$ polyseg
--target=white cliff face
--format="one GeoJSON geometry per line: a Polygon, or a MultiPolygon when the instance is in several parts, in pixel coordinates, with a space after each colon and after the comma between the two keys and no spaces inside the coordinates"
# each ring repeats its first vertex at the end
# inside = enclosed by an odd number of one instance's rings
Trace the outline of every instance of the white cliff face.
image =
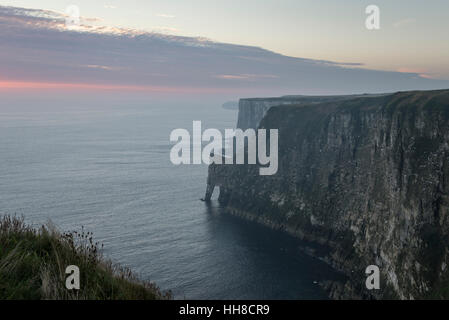
{"type": "MultiPolygon", "coordinates": [[[[220,186],[220,199],[230,212],[289,232],[305,239],[322,245],[329,249],[324,259],[347,274],[351,280],[352,294],[363,297],[412,299],[428,297],[449,298],[449,155],[449,90],[424,92],[407,92],[377,97],[350,97],[319,102],[272,106],[275,101],[241,100],[238,124],[242,129],[255,126],[279,129],[279,169],[277,175],[266,177],[256,175],[257,166],[211,166],[209,172],[211,181],[216,173],[220,186]],[[383,289],[374,293],[368,292],[364,286],[364,269],[371,264],[379,265],[383,289]]],[[[337,297],[344,297],[347,291],[338,293],[337,297]]]]}
{"type": "Polygon", "coordinates": [[[241,99],[239,102],[239,112],[237,128],[244,130],[249,128],[256,129],[268,110],[273,106],[287,104],[291,104],[295,102],[291,100],[284,101],[281,99],[270,100],[250,99],[241,99]]]}
{"type": "Polygon", "coordinates": [[[286,96],[274,98],[257,98],[239,99],[239,111],[237,127],[243,130],[250,128],[257,129],[257,128],[269,109],[274,106],[289,105],[293,104],[297,105],[314,104],[329,101],[337,101],[356,98],[357,97],[379,96],[381,95],[349,95],[345,96],[286,96]]]}

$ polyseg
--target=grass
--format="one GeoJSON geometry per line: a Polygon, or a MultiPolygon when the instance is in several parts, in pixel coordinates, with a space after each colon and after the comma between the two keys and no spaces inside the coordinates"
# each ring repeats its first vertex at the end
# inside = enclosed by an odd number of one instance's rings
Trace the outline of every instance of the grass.
{"type": "Polygon", "coordinates": [[[26,224],[22,217],[5,215],[0,218],[0,300],[7,299],[46,299],[57,300],[61,299],[78,300],[138,300],[171,299],[171,293],[162,291],[153,283],[139,280],[129,269],[113,263],[102,256],[99,244],[93,241],[92,233],[86,231],[61,233],[50,223],[39,228],[34,228],[26,224]],[[78,266],[80,271],[80,290],[68,290],[65,285],[66,279],[65,268],[70,265],[78,266]]]}

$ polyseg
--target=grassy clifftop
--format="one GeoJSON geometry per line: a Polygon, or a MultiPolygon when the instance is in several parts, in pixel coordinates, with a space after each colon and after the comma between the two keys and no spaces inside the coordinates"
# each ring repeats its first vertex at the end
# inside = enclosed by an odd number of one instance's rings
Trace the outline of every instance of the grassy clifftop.
{"type": "Polygon", "coordinates": [[[155,284],[138,280],[129,269],[114,264],[110,261],[102,257],[97,243],[93,242],[92,234],[83,230],[79,232],[60,233],[50,224],[36,229],[25,224],[22,218],[3,216],[0,220],[0,299],[99,299],[103,300],[116,299],[120,300],[135,299],[171,299],[171,292],[162,292],[155,284]],[[65,285],[67,276],[64,271],[68,265],[76,265],[80,271],[80,290],[68,290],[65,285]]]}

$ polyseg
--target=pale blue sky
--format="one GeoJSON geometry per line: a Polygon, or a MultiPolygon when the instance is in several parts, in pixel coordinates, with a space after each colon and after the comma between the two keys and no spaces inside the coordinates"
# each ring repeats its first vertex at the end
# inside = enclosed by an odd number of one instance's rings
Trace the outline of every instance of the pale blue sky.
{"type": "Polygon", "coordinates": [[[228,0],[224,1],[208,0],[106,0],[102,1],[82,0],[17,0],[13,1],[0,1],[1,5],[53,10],[63,12],[69,4],[79,5],[82,17],[100,17],[106,25],[125,27],[189,36],[199,36],[222,42],[259,46],[289,56],[345,62],[357,62],[364,63],[366,68],[396,71],[407,71],[419,73],[434,78],[449,79],[449,1],[445,0],[375,0],[371,1],[357,0],[228,0]],[[366,18],[364,10],[368,4],[377,4],[381,9],[381,29],[374,31],[366,30],[364,22],[366,18]]]}

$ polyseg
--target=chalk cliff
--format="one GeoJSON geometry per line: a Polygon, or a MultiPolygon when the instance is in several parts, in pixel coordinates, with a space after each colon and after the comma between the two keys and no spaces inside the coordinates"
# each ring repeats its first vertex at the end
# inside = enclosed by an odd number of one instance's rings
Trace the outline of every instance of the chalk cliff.
{"type": "Polygon", "coordinates": [[[381,95],[318,97],[297,96],[265,99],[241,99],[239,107],[238,128],[256,128],[279,129],[279,170],[274,176],[259,176],[257,165],[210,165],[206,201],[216,185],[220,187],[219,201],[230,213],[286,231],[316,245],[312,252],[346,274],[349,280],[345,285],[332,284],[329,288],[332,297],[389,298],[414,299],[432,297],[436,298],[449,297],[449,90],[418,91],[381,95]],[[381,289],[368,291],[365,286],[365,268],[369,265],[378,265],[381,273],[381,289]]]}
{"type": "Polygon", "coordinates": [[[369,95],[351,95],[329,96],[304,96],[300,95],[266,98],[258,98],[240,99],[239,104],[239,113],[237,127],[245,130],[249,128],[256,129],[268,110],[273,106],[288,105],[296,105],[315,104],[330,101],[335,101],[346,100],[358,97],[367,97],[382,96],[380,95],[369,95]]]}

